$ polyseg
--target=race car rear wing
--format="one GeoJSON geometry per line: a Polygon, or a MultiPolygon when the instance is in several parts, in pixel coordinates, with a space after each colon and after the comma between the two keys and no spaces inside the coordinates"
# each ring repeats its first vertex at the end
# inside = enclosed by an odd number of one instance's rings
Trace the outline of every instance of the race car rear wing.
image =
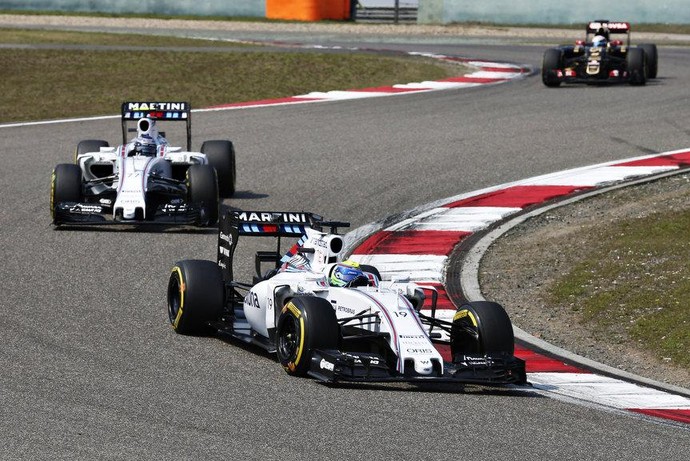
{"type": "Polygon", "coordinates": [[[591,21],[586,28],[586,42],[591,42],[591,37],[589,36],[595,34],[602,29],[608,30],[609,34],[620,34],[618,35],[627,34],[628,46],[630,45],[630,24],[627,22],[604,20],[599,20],[591,21]]]}
{"type": "Polygon", "coordinates": [[[191,108],[189,103],[185,102],[157,102],[134,101],[130,102],[123,102],[122,107],[122,124],[123,144],[128,143],[128,130],[127,121],[136,121],[145,117],[158,120],[171,121],[182,121],[186,122],[187,128],[187,150],[191,152],[191,108]]]}
{"type": "Polygon", "coordinates": [[[596,33],[599,29],[604,28],[608,29],[609,33],[614,34],[627,34],[630,30],[630,24],[626,22],[603,20],[597,20],[590,22],[587,26],[586,33],[596,33]]]}
{"type": "MultiPolygon", "coordinates": [[[[306,229],[310,228],[321,231],[326,227],[331,234],[337,234],[338,228],[349,227],[350,223],[338,221],[326,221],[319,215],[307,212],[288,212],[231,210],[227,209],[221,213],[219,221],[218,247],[217,262],[223,273],[223,277],[226,282],[233,281],[233,256],[239,236],[270,237],[277,237],[276,251],[260,251],[256,253],[255,260],[257,275],[260,275],[262,263],[274,263],[275,268],[279,267],[283,255],[281,251],[281,237],[301,237],[306,233],[306,229]]],[[[294,245],[288,253],[297,251],[294,245]]]]}

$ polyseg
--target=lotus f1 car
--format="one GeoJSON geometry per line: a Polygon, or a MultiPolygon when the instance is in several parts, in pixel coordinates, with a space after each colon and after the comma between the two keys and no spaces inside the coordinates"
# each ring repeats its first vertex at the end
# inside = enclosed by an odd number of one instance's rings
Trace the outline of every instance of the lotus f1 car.
{"type": "Polygon", "coordinates": [[[205,141],[201,147],[201,152],[191,152],[191,109],[187,102],[125,102],[122,106],[122,144],[113,148],[104,140],[83,140],[77,145],[74,164],[60,164],[53,170],[50,203],[52,217],[55,224],[121,224],[126,223],[185,224],[203,226],[217,223],[219,196],[231,196],[235,189],[235,154],[232,142],[225,140],[205,141]],[[163,132],[158,131],[158,122],[186,122],[186,149],[170,146],[163,132]],[[136,137],[127,141],[128,132],[136,132],[136,137]],[[136,128],[130,127],[135,121],[136,128]]]}
{"type": "Polygon", "coordinates": [[[437,293],[434,288],[421,286],[404,279],[382,280],[376,267],[342,261],[343,237],[336,232],[349,223],[329,222],[311,213],[227,211],[220,218],[217,262],[201,260],[182,260],[174,265],[168,283],[167,298],[169,319],[175,332],[182,334],[214,334],[237,339],[274,353],[289,375],[308,376],[324,382],[450,382],[498,385],[527,383],[524,362],[514,356],[514,337],[511,323],[504,309],[498,304],[490,302],[471,302],[461,306],[450,322],[435,318],[437,293]],[[275,236],[278,240],[276,251],[259,251],[255,256],[256,274],[251,284],[233,280],[233,256],[240,236],[275,236]],[[299,237],[298,242],[282,255],[279,240],[284,237],[299,237]],[[345,275],[336,273],[343,268],[356,276],[345,284],[345,275]],[[421,314],[422,304],[431,301],[431,315],[421,314]],[[451,360],[445,361],[437,348],[440,343],[440,349],[450,350],[451,360]]]}
{"type": "Polygon", "coordinates": [[[643,85],[651,78],[656,78],[658,67],[657,47],[653,44],[641,44],[637,46],[630,46],[630,24],[626,22],[614,22],[607,20],[597,20],[589,23],[586,28],[585,40],[579,40],[573,45],[565,45],[546,50],[543,57],[542,74],[543,83],[549,87],[557,87],[562,83],[585,83],[589,84],[610,83],[628,83],[632,85],[643,85]],[[617,39],[609,39],[614,35],[626,35],[625,41],[617,39]]]}

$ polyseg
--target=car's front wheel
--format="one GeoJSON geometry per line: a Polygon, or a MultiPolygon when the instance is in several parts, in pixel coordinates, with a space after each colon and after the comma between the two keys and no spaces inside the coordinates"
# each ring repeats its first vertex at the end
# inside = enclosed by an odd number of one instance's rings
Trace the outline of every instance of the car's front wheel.
{"type": "Polygon", "coordinates": [[[285,304],[279,317],[276,335],[276,346],[278,359],[288,374],[296,376],[305,376],[310,368],[314,349],[337,349],[340,341],[340,328],[332,305],[325,299],[312,296],[299,296],[293,298],[285,304]]]}
{"type": "Polygon", "coordinates": [[[451,330],[451,353],[455,361],[456,355],[465,353],[474,354],[507,353],[511,356],[514,352],[514,336],[511,322],[504,308],[498,303],[486,301],[476,301],[464,304],[458,309],[453,318],[451,330]]]}
{"type": "Polygon", "coordinates": [[[59,203],[68,202],[82,202],[82,173],[80,167],[74,164],[59,164],[54,169],[51,176],[51,187],[50,204],[51,216],[55,224],[59,224],[56,220],[55,208],[59,203]]]}
{"type": "Polygon", "coordinates": [[[168,317],[173,328],[176,333],[188,335],[193,334],[203,334],[207,332],[210,322],[219,318],[222,312],[224,300],[224,284],[221,271],[218,265],[212,261],[202,260],[184,260],[176,263],[172,269],[168,284],[167,293],[168,317]]]}
{"type": "Polygon", "coordinates": [[[549,87],[558,87],[562,83],[556,74],[563,66],[562,50],[554,48],[555,49],[547,49],[543,56],[542,69],[541,71],[543,84],[549,87]]]}

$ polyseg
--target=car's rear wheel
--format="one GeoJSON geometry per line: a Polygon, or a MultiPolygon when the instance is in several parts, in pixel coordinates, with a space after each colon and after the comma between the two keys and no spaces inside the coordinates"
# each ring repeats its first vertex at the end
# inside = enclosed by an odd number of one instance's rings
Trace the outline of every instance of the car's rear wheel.
{"type": "Polygon", "coordinates": [[[168,315],[170,323],[176,333],[188,335],[195,334],[203,334],[209,332],[209,322],[218,319],[222,312],[224,297],[224,284],[221,271],[218,265],[212,261],[200,260],[184,260],[176,263],[172,270],[169,280],[167,292],[168,315]]]}
{"type": "Polygon", "coordinates": [[[236,176],[236,168],[234,147],[232,141],[222,140],[204,141],[201,147],[201,152],[207,156],[209,164],[215,168],[217,172],[219,192],[221,197],[230,197],[235,194],[236,176]]]}
{"type": "Polygon", "coordinates": [[[658,69],[658,55],[657,46],[654,44],[640,44],[639,47],[644,50],[646,56],[647,68],[647,77],[652,79],[657,77],[658,69]]]}
{"type": "Polygon", "coordinates": [[[55,224],[59,224],[56,220],[55,208],[59,203],[68,202],[82,202],[82,176],[81,169],[76,164],[59,164],[54,169],[51,176],[51,187],[50,204],[51,216],[55,224]]]}
{"type": "Polygon", "coordinates": [[[454,358],[459,354],[467,353],[475,354],[506,353],[512,355],[514,351],[514,336],[511,322],[504,308],[498,303],[486,301],[475,301],[462,305],[453,317],[451,332],[451,353],[454,358]]]}
{"type": "Polygon", "coordinates": [[[543,55],[542,70],[542,82],[548,87],[557,87],[562,83],[556,74],[561,68],[562,70],[563,62],[562,53],[560,49],[554,49],[547,49],[543,55]]]}
{"type": "Polygon", "coordinates": [[[187,170],[186,175],[186,179],[188,202],[199,209],[199,216],[195,225],[204,226],[211,226],[216,224],[218,220],[218,186],[216,174],[216,170],[210,165],[192,165],[187,170]]]}
{"type": "Polygon", "coordinates": [[[647,67],[645,51],[641,48],[630,48],[627,53],[626,60],[627,68],[630,73],[630,85],[645,85],[647,78],[647,67]]]}
{"type": "Polygon", "coordinates": [[[75,164],[79,155],[92,152],[99,152],[101,147],[109,147],[109,142],[102,140],[83,140],[79,142],[75,151],[75,164]]]}
{"type": "Polygon", "coordinates": [[[288,374],[296,376],[305,376],[310,368],[314,349],[337,349],[340,341],[340,328],[332,305],[325,299],[312,296],[299,296],[293,298],[285,304],[279,317],[276,335],[276,346],[278,359],[288,374]]]}

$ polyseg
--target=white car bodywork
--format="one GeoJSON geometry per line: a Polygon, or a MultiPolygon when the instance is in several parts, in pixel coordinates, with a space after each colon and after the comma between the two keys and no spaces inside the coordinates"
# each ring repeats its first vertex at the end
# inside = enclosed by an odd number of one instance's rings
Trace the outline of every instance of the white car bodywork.
{"type": "Polygon", "coordinates": [[[341,237],[307,228],[305,241],[302,245],[300,254],[307,262],[297,271],[287,261],[276,274],[252,287],[244,298],[243,309],[249,328],[268,339],[269,331],[276,328],[278,316],[274,302],[278,290],[286,290],[295,295],[310,295],[323,298],[331,304],[339,320],[353,318],[342,325],[378,333],[387,333],[389,346],[397,357],[396,371],[402,374],[406,363],[414,362],[414,371],[420,375],[429,375],[435,370],[443,370],[443,359],[432,343],[410,300],[423,289],[419,286],[406,280],[379,281],[374,274],[367,274],[371,282],[370,286],[346,287],[329,286],[329,274],[334,265],[333,261],[340,258],[340,254],[332,249],[342,248],[341,237]]]}
{"type": "Polygon", "coordinates": [[[143,211],[141,219],[146,219],[146,193],[152,185],[148,178],[171,178],[173,167],[179,165],[208,164],[205,153],[184,151],[179,147],[170,146],[165,138],[158,133],[153,120],[142,118],[137,122],[137,137],[128,143],[115,147],[101,147],[98,152],[89,152],[78,155],[76,160],[82,171],[84,180],[89,184],[95,194],[101,194],[110,190],[116,191],[115,204],[108,203],[104,205],[112,205],[113,216],[119,215],[124,219],[135,219],[138,208],[143,211]],[[136,145],[142,137],[155,141],[156,150],[155,157],[136,154],[136,145]],[[100,176],[93,173],[95,168],[112,167],[112,183],[98,180],[100,176]]]}

